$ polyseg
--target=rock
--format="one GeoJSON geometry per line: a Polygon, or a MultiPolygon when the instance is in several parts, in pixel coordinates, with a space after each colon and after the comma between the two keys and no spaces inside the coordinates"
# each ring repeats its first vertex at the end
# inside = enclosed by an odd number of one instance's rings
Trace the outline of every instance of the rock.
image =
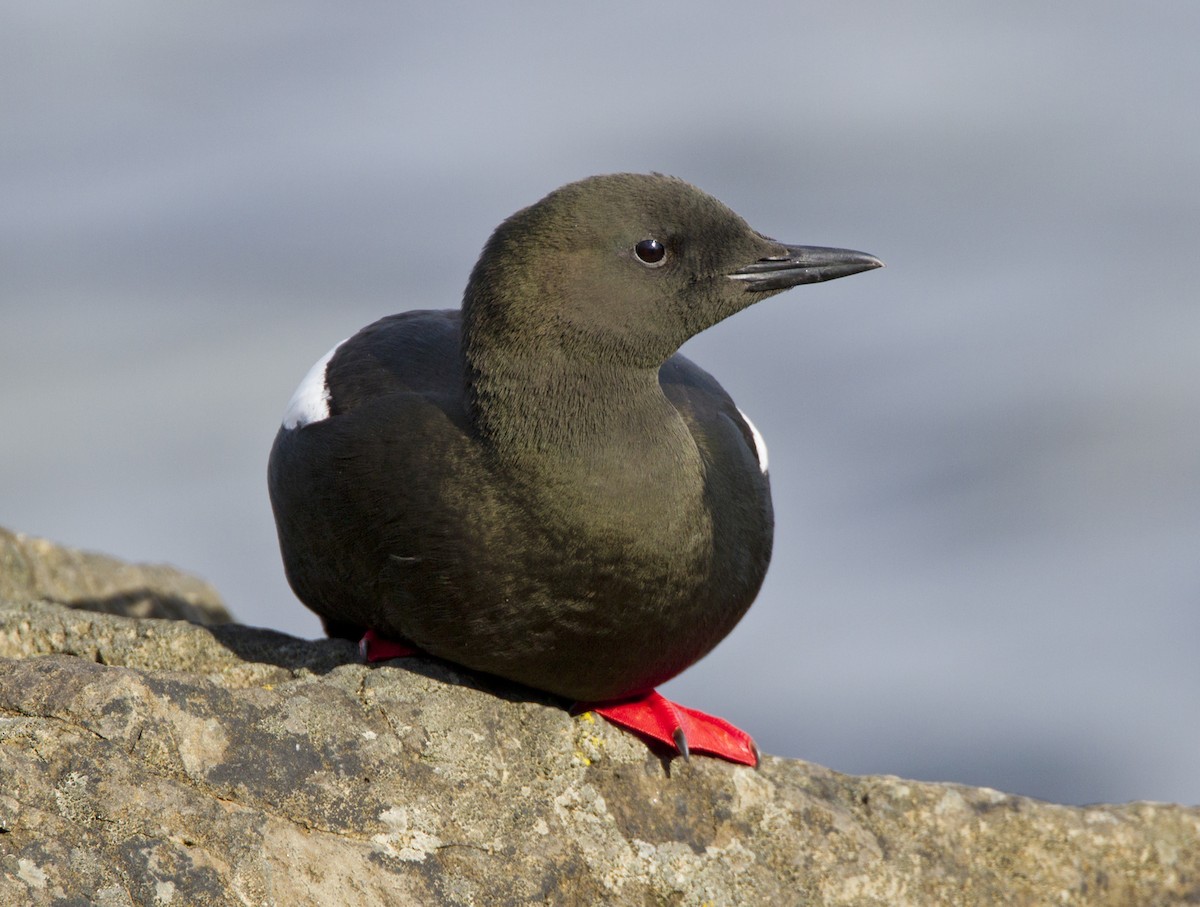
{"type": "Polygon", "coordinates": [[[45,540],[14,533],[0,527],[0,599],[11,601],[47,600],[75,608],[139,617],[180,619],[203,624],[218,624],[233,621],[212,585],[196,577],[166,565],[135,565],[102,555],[59,546],[45,540]]]}
{"type": "Polygon", "coordinates": [[[689,763],[652,753],[639,741],[586,715],[573,718],[552,698],[421,658],[368,667],[357,662],[353,645],[333,640],[309,642],[262,630],[100,614],[20,599],[0,605],[0,904],[346,905],[439,904],[921,905],[954,904],[1156,905],[1200,901],[1200,810],[1156,803],[1070,808],[963,786],[842,775],[816,765],[766,756],[758,771],[696,756],[689,763]]]}

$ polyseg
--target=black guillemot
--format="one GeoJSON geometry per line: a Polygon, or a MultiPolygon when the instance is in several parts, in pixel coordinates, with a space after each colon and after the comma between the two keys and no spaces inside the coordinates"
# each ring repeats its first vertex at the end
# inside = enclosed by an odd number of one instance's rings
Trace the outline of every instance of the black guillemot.
{"type": "Polygon", "coordinates": [[[670,703],[653,690],[707,654],[745,614],[763,582],[772,550],[773,522],[765,443],[715,379],[676,351],[688,338],[768,296],[797,285],[835,279],[882,266],[875,257],[851,250],[789,245],[764,237],[718,201],[681,180],[660,175],[616,174],[573,182],[507,219],[495,230],[470,274],[460,310],[410,311],[383,318],[336,346],[305,377],[289,405],[270,457],[269,487],[288,582],[333,637],[364,638],[371,661],[419,651],[577,701],[625,727],[678,748],[754,765],[758,757],[750,737],[722,720],[670,703]]]}

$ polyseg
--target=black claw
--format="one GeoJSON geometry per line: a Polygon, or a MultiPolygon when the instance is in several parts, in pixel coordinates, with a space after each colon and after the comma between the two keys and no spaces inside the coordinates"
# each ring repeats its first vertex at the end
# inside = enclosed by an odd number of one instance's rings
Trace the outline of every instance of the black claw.
{"type": "Polygon", "coordinates": [[[686,761],[690,761],[690,753],[686,736],[681,727],[676,727],[672,734],[673,739],[678,750],[686,761]]]}

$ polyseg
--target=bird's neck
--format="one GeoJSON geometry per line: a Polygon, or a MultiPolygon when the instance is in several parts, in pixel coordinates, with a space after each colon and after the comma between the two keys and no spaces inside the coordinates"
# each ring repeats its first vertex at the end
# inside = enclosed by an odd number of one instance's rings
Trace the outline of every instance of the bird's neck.
{"type": "Polygon", "coordinates": [[[582,460],[600,466],[609,455],[622,460],[622,448],[638,438],[656,439],[676,427],[679,417],[660,389],[656,369],[634,369],[593,362],[579,362],[544,351],[540,354],[510,354],[469,357],[466,363],[468,400],[472,422],[481,440],[504,459],[519,462],[582,460]]]}
{"type": "Polygon", "coordinates": [[[661,482],[663,494],[680,475],[695,483],[701,468],[699,453],[684,420],[664,395],[658,381],[658,364],[651,358],[641,365],[630,364],[628,351],[607,349],[594,338],[581,338],[568,332],[552,317],[535,318],[523,300],[536,295],[539,288],[484,285],[480,290],[474,274],[464,299],[462,346],[467,408],[473,431],[496,464],[516,482],[568,498],[578,495],[626,501],[646,495],[653,482],[661,482]]]}
{"type": "Polygon", "coordinates": [[[469,368],[468,385],[473,428],[512,488],[519,489],[526,510],[551,538],[586,543],[606,555],[659,568],[663,552],[693,551],[701,559],[708,552],[704,503],[704,478],[699,451],[683,419],[660,390],[656,370],[632,372],[590,367],[582,374],[568,367],[517,368],[515,362],[481,372],[469,368]]]}

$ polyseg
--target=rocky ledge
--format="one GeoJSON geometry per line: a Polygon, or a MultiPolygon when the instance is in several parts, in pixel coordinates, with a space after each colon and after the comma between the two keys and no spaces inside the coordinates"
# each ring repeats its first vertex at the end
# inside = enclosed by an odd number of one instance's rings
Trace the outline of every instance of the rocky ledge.
{"type": "Polygon", "coordinates": [[[210,588],[168,567],[142,568],[0,533],[0,893],[2,904],[353,905],[411,904],[956,905],[1161,905],[1200,902],[1200,809],[1149,803],[1073,808],[963,786],[842,775],[816,765],[766,756],[757,771],[704,758],[672,759],[587,716],[569,717],[560,701],[424,659],[368,668],[344,641],[310,642],[230,623],[202,625],[225,614],[210,588]],[[192,622],[80,610],[92,606],[189,618],[192,622]]]}

